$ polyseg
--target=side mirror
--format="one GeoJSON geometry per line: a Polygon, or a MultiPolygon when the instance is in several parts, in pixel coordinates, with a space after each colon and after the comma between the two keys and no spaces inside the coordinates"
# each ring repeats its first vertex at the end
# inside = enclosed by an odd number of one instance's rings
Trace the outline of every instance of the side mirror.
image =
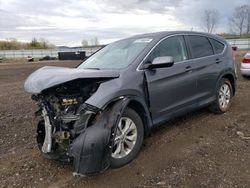
{"type": "Polygon", "coordinates": [[[164,57],[159,57],[155,58],[151,64],[145,65],[145,68],[151,69],[158,68],[162,68],[169,67],[173,66],[174,62],[174,60],[172,56],[162,56],[164,57]]]}

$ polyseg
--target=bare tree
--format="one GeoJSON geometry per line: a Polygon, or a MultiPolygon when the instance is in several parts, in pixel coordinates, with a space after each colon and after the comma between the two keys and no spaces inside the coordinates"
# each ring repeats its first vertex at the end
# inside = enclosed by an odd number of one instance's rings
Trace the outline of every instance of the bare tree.
{"type": "Polygon", "coordinates": [[[43,49],[45,49],[49,48],[49,43],[46,39],[42,38],[40,38],[39,41],[40,44],[43,49]]]}
{"type": "Polygon", "coordinates": [[[218,10],[214,9],[207,9],[204,11],[204,15],[202,17],[202,25],[205,31],[209,33],[213,33],[213,32],[215,29],[219,21],[219,14],[218,10]]]}
{"type": "Polygon", "coordinates": [[[94,39],[94,44],[96,45],[100,45],[99,39],[96,37],[94,39]]]}
{"type": "Polygon", "coordinates": [[[250,33],[250,5],[246,5],[247,7],[247,23],[246,28],[247,26],[247,31],[245,32],[250,33]]]}
{"type": "Polygon", "coordinates": [[[38,47],[39,45],[39,44],[38,40],[34,37],[34,39],[33,37],[30,43],[30,46],[33,47],[38,47]]]}
{"type": "Polygon", "coordinates": [[[98,37],[95,37],[90,40],[90,44],[94,46],[100,45],[100,43],[98,37]]]}
{"type": "Polygon", "coordinates": [[[232,32],[237,33],[238,33],[241,37],[244,32],[245,27],[246,28],[245,32],[249,32],[249,27],[250,15],[249,17],[250,6],[248,5],[243,5],[235,8],[233,16],[230,18],[229,19],[230,25],[232,32]]]}
{"type": "Polygon", "coordinates": [[[83,39],[81,43],[83,47],[85,47],[89,45],[87,40],[83,39]]]}

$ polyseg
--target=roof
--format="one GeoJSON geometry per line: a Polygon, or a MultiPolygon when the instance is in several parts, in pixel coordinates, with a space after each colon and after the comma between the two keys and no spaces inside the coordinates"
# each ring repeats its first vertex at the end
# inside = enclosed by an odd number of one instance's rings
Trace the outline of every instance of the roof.
{"type": "Polygon", "coordinates": [[[221,37],[217,35],[207,33],[203,32],[187,31],[161,31],[163,32],[158,32],[142,34],[137,35],[130,37],[133,38],[139,38],[146,37],[158,39],[162,38],[172,35],[184,34],[183,35],[187,34],[192,35],[192,34],[197,35],[204,35],[208,37],[215,38],[219,40],[223,40],[223,41],[225,40],[221,37]]]}

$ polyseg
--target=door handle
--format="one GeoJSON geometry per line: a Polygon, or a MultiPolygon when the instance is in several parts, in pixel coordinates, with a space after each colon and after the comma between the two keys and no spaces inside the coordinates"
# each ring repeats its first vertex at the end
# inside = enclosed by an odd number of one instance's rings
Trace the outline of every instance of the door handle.
{"type": "Polygon", "coordinates": [[[187,66],[185,72],[191,72],[192,71],[192,67],[191,66],[187,66]]]}
{"type": "Polygon", "coordinates": [[[218,57],[215,62],[217,64],[221,63],[221,61],[218,57]]]}

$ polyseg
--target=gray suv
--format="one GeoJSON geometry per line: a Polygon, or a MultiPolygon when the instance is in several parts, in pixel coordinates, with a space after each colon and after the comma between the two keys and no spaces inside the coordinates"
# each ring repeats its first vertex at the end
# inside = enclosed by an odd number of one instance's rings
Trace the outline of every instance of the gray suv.
{"type": "Polygon", "coordinates": [[[229,108],[236,89],[236,83],[235,66],[231,48],[225,40],[217,36],[204,33],[190,32],[160,32],[155,33],[139,35],[109,44],[91,56],[76,68],[44,67],[31,74],[26,81],[24,86],[26,91],[32,94],[32,99],[38,102],[39,109],[35,114],[40,118],[37,128],[37,143],[41,152],[46,158],[72,162],[74,175],[89,175],[99,173],[110,167],[117,168],[131,162],[139,152],[144,138],[152,128],[178,116],[197,109],[208,106],[214,113],[225,113],[229,108]]]}

